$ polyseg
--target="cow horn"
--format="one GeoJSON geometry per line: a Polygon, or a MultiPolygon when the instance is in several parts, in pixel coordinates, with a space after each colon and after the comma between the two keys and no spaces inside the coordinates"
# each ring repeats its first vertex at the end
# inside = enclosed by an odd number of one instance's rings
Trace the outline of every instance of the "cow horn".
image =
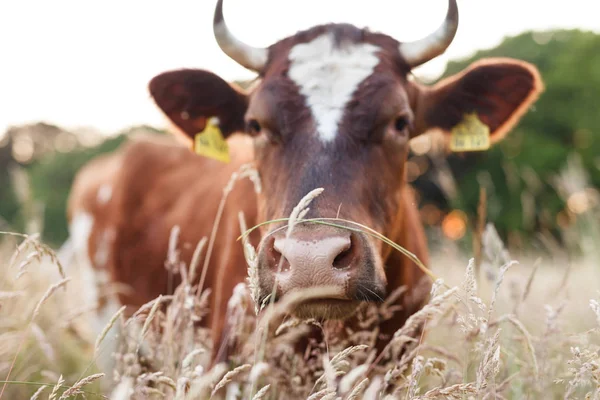
{"type": "Polygon", "coordinates": [[[228,28],[224,19],[223,12],[223,0],[218,0],[215,11],[213,23],[213,29],[216,40],[221,50],[235,61],[246,68],[259,72],[262,70],[266,63],[268,54],[268,50],[264,48],[258,48],[250,46],[242,42],[235,37],[228,28]]]}
{"type": "Polygon", "coordinates": [[[457,31],[459,18],[456,0],[449,0],[449,4],[447,14],[445,19],[441,26],[434,32],[428,36],[419,40],[413,42],[403,43],[400,46],[400,52],[405,60],[411,68],[421,65],[437,56],[442,55],[451,43],[457,31]]]}

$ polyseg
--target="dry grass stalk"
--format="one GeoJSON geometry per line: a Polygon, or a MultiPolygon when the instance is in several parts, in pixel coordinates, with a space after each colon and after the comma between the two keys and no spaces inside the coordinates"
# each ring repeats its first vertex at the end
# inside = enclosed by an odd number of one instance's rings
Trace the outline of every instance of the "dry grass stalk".
{"type": "Polygon", "coordinates": [[[367,387],[370,381],[369,378],[364,378],[359,384],[355,386],[348,396],[346,400],[357,400],[362,393],[367,387]]]}
{"type": "Polygon", "coordinates": [[[324,389],[319,391],[311,395],[306,399],[309,400],[322,400],[326,398],[330,395],[335,395],[336,393],[334,389],[326,388],[324,389]]]}
{"type": "Polygon", "coordinates": [[[56,384],[53,388],[51,393],[49,396],[49,400],[55,400],[57,395],[58,395],[58,392],[63,385],[65,381],[62,375],[60,375],[60,376],[57,383],[56,384]]]}
{"type": "Polygon", "coordinates": [[[12,299],[19,297],[21,297],[27,293],[24,291],[14,291],[10,292],[6,291],[0,291],[0,301],[12,299]]]}
{"type": "Polygon", "coordinates": [[[532,284],[538,269],[541,264],[541,257],[538,257],[534,263],[533,268],[525,286],[525,288],[519,301],[515,305],[513,312],[518,315],[519,306],[525,302],[531,291],[532,284]]]}
{"type": "Polygon", "coordinates": [[[71,387],[63,393],[59,399],[60,400],[69,398],[69,397],[77,394],[81,394],[81,388],[101,378],[106,374],[102,373],[98,373],[86,377],[82,379],[77,382],[71,387]]]}
{"type": "Polygon", "coordinates": [[[39,345],[41,350],[51,363],[56,363],[56,355],[51,343],[48,340],[45,334],[41,328],[36,323],[32,323],[31,328],[32,332],[36,339],[36,341],[39,345]]]}
{"type": "Polygon", "coordinates": [[[160,304],[161,304],[162,296],[160,294],[157,300],[153,305],[145,321],[140,334],[140,344],[143,339],[148,331],[150,327],[151,322],[152,322],[160,304]]]}
{"type": "Polygon", "coordinates": [[[186,370],[190,368],[195,357],[205,352],[207,350],[203,349],[195,349],[187,355],[183,360],[182,362],[182,366],[183,370],[186,370]]]}
{"type": "Polygon", "coordinates": [[[260,400],[264,399],[271,386],[271,384],[268,384],[264,386],[252,397],[252,400],[260,400]]]}
{"type": "Polygon", "coordinates": [[[453,296],[458,292],[458,287],[454,287],[445,292],[432,298],[428,304],[420,310],[408,318],[404,326],[394,333],[394,338],[399,338],[405,336],[412,337],[417,330],[433,315],[441,313],[443,305],[453,296]]]}
{"type": "Polygon", "coordinates": [[[416,400],[426,400],[443,398],[444,399],[463,399],[465,395],[473,395],[478,393],[478,389],[476,387],[474,383],[468,383],[464,384],[457,384],[444,388],[435,388],[428,391],[423,395],[413,398],[416,400]]]}
{"type": "Polygon", "coordinates": [[[233,173],[223,190],[223,194],[220,202],[218,208],[211,232],[208,244],[206,256],[204,262],[198,287],[198,295],[203,290],[207,270],[210,260],[219,224],[221,220],[227,199],[235,184],[239,179],[248,178],[253,182],[257,194],[261,192],[261,188],[260,178],[257,171],[249,164],[244,164],[239,169],[239,170],[233,173]]]}
{"type": "MultiPolygon", "coordinates": [[[[244,255],[248,268],[248,274],[247,281],[251,296],[255,305],[255,313],[258,314],[260,310],[259,297],[258,268],[258,259],[256,250],[250,242],[247,236],[242,236],[242,242],[244,255]]],[[[247,227],[243,212],[240,211],[238,216],[241,232],[247,232],[247,227]]]]}
{"type": "Polygon", "coordinates": [[[500,355],[499,336],[500,330],[497,330],[493,337],[487,340],[487,345],[482,359],[478,367],[477,374],[477,390],[479,391],[488,386],[491,380],[493,380],[499,371],[500,365],[500,355]]]}
{"type": "Polygon", "coordinates": [[[42,386],[37,390],[36,391],[30,398],[30,400],[35,400],[39,399],[39,397],[43,391],[48,387],[44,385],[45,386],[42,386]]]}
{"type": "Polygon", "coordinates": [[[473,251],[475,262],[475,276],[478,281],[480,277],[480,269],[482,261],[482,241],[487,215],[487,204],[486,187],[480,187],[480,192],[478,205],[477,212],[477,223],[475,231],[473,237],[473,251]]]}
{"type": "Polygon", "coordinates": [[[157,378],[156,382],[160,384],[164,384],[170,387],[175,390],[177,389],[177,384],[170,378],[166,376],[161,376],[157,378]]]}
{"type": "Polygon", "coordinates": [[[117,320],[122,314],[125,310],[127,306],[122,306],[111,318],[99,335],[96,340],[95,347],[94,345],[95,352],[98,352],[100,346],[108,333],[112,327],[113,327],[117,320]]]}
{"type": "Polygon", "coordinates": [[[52,285],[48,289],[44,294],[37,304],[33,312],[31,319],[33,322],[38,315],[42,306],[56,291],[57,290],[62,287],[72,279],[70,278],[66,278],[52,285]]]}
{"type": "Polygon", "coordinates": [[[133,321],[137,320],[138,317],[144,313],[148,312],[154,307],[156,303],[161,303],[170,302],[174,300],[176,296],[170,295],[161,295],[156,298],[141,306],[138,310],[134,312],[130,319],[128,319],[127,324],[131,323],[133,321]]]}
{"type": "Polygon", "coordinates": [[[341,393],[347,393],[354,390],[353,388],[358,380],[364,376],[368,369],[368,364],[362,364],[355,367],[343,376],[339,384],[339,388],[341,393]]]}
{"type": "Polygon", "coordinates": [[[600,302],[597,302],[599,301],[595,299],[591,299],[589,303],[590,307],[594,313],[596,317],[598,325],[600,325],[600,302]]]}
{"type": "Polygon", "coordinates": [[[508,315],[507,320],[521,332],[525,338],[526,347],[531,358],[534,375],[534,379],[537,381],[539,378],[539,369],[532,336],[521,322],[516,317],[512,315],[508,315]]]}
{"type": "MultiPolygon", "coordinates": [[[[22,241],[20,245],[18,245],[16,249],[12,255],[9,261],[7,270],[10,270],[18,258],[30,244],[32,244],[38,240],[40,234],[35,234],[31,235],[18,235],[26,238],[22,241]]],[[[11,233],[5,232],[0,232],[2,234],[9,234],[11,233]]]]}
{"type": "Polygon", "coordinates": [[[208,239],[207,237],[203,237],[198,243],[194,251],[190,265],[189,281],[194,282],[196,275],[197,268],[200,262],[201,256],[208,239]]]}
{"type": "Polygon", "coordinates": [[[217,384],[212,391],[211,397],[215,395],[218,391],[234,380],[236,378],[243,373],[247,372],[253,367],[249,364],[245,364],[235,368],[231,371],[227,372],[221,380],[217,384]]]}
{"type": "Polygon", "coordinates": [[[304,219],[310,209],[308,207],[313,200],[321,194],[325,190],[322,188],[314,189],[305,195],[293,209],[290,215],[288,222],[286,233],[286,237],[289,237],[298,221],[304,219]]]}
{"type": "MultiPolygon", "coordinates": [[[[7,271],[11,271],[12,267],[21,254],[23,254],[29,246],[33,247],[35,258],[40,262],[42,256],[47,256],[50,258],[52,265],[57,268],[62,279],[67,278],[63,267],[56,254],[51,247],[43,243],[39,242],[39,234],[37,233],[29,235],[9,232],[0,231],[0,235],[4,235],[20,237],[25,239],[16,249],[12,254],[8,262],[7,271]]],[[[25,271],[23,265],[23,271],[19,272],[20,276],[25,271]]]]}

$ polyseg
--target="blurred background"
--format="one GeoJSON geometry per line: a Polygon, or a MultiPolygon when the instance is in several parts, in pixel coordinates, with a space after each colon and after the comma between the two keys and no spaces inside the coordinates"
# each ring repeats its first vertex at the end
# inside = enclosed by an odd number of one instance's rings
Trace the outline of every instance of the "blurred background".
{"type": "MultiPolygon", "coordinates": [[[[243,84],[254,76],[219,51],[212,34],[213,0],[183,0],[164,2],[106,0],[102,2],[59,0],[48,2],[25,0],[0,4],[0,49],[3,59],[0,77],[0,231],[39,232],[47,243],[57,247],[68,237],[65,208],[70,186],[78,169],[94,156],[114,149],[131,135],[142,132],[166,134],[167,123],[149,97],[146,86],[151,77],[167,70],[186,67],[211,69],[225,79],[243,84]]],[[[433,249],[469,250],[485,222],[492,222],[512,253],[537,251],[551,254],[561,248],[571,254],[595,254],[600,232],[598,189],[600,185],[600,100],[600,25],[590,0],[572,0],[568,2],[460,0],[461,18],[457,36],[446,53],[414,71],[416,78],[429,84],[459,71],[480,58],[497,56],[518,58],[537,65],[547,88],[537,103],[503,142],[486,152],[449,154],[437,148],[435,138],[429,135],[413,143],[407,177],[418,190],[421,211],[433,249]]],[[[252,45],[266,46],[294,32],[322,22],[349,22],[389,34],[400,40],[415,40],[434,30],[445,16],[447,0],[372,0],[367,3],[328,0],[289,2],[270,0],[226,0],[225,15],[233,32],[252,45]]]]}

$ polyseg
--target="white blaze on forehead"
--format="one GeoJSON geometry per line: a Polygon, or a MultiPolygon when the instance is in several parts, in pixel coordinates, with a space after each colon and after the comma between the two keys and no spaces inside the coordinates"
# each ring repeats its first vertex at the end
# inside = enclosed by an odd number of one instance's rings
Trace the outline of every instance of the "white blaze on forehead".
{"type": "Polygon", "coordinates": [[[316,121],[319,138],[323,142],[330,142],[335,138],[345,107],[360,84],[372,74],[380,59],[376,54],[380,47],[366,43],[344,43],[336,44],[332,34],[323,34],[310,42],[295,45],[288,54],[291,63],[288,75],[299,87],[301,93],[306,97],[307,105],[316,121]]]}

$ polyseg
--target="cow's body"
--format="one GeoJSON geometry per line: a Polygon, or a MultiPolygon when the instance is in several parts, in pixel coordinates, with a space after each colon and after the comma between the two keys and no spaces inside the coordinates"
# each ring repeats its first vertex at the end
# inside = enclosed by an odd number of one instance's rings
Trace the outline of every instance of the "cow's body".
{"type": "MultiPolygon", "coordinates": [[[[204,237],[209,237],[225,187],[233,174],[244,164],[252,162],[252,146],[247,138],[235,136],[228,140],[232,158],[231,163],[226,165],[194,154],[175,142],[140,139],[131,140],[112,154],[100,156],[85,166],[77,175],[69,201],[68,214],[72,237],[77,238],[78,257],[86,258],[83,267],[90,268],[95,279],[90,280],[89,302],[98,301],[98,333],[118,307],[115,303],[129,305],[128,314],[162,294],[169,294],[180,281],[178,274],[170,277],[165,265],[171,229],[175,226],[180,226],[179,245],[181,260],[189,267],[196,244],[204,237]]],[[[247,178],[238,181],[228,196],[206,275],[205,288],[211,289],[211,312],[203,325],[211,327],[213,339],[217,345],[222,338],[227,302],[237,284],[245,282],[247,271],[241,242],[236,240],[240,233],[238,212],[242,211],[250,227],[258,222],[255,187],[247,178]]],[[[422,262],[427,263],[426,241],[411,188],[406,186],[401,210],[403,216],[395,230],[398,235],[390,238],[417,256],[422,262]]],[[[389,291],[401,286],[416,287],[423,276],[422,271],[404,255],[397,253],[390,255],[387,265],[389,291]]],[[[404,298],[404,311],[382,329],[382,333],[391,334],[403,324],[407,316],[419,308],[427,292],[428,281],[424,281],[417,298],[409,295],[404,298]]],[[[251,241],[255,246],[259,243],[258,230],[251,235],[251,241]]],[[[199,263],[200,269],[204,262],[203,257],[199,263]]]]}
{"type": "MultiPolygon", "coordinates": [[[[174,274],[171,279],[165,265],[171,231],[177,225],[180,229],[178,243],[181,259],[189,266],[195,247],[203,237],[209,237],[224,188],[233,173],[243,164],[251,160],[252,151],[247,139],[239,136],[230,140],[232,162],[225,167],[216,161],[197,156],[177,143],[143,139],[131,140],[111,155],[99,157],[79,172],[73,187],[68,210],[72,236],[86,241],[85,246],[79,245],[78,250],[83,250],[101,286],[109,282],[118,283],[117,299],[119,303],[132,306],[126,311],[130,312],[161,294],[170,294],[180,282],[179,274],[174,274]]],[[[240,234],[238,212],[243,211],[250,224],[256,221],[256,197],[252,183],[247,178],[237,182],[228,197],[218,231],[206,277],[206,287],[212,290],[211,310],[217,310],[208,317],[208,323],[214,328],[215,338],[219,337],[223,318],[212,319],[223,314],[233,287],[247,276],[242,247],[236,239],[240,234]],[[224,294],[215,297],[215,292],[224,294]]],[[[100,297],[99,306],[104,307],[110,304],[109,300],[100,297]]],[[[95,290],[100,294],[106,287],[95,290]]],[[[204,265],[201,258],[199,269],[204,265]]]]}
{"type": "Polygon", "coordinates": [[[402,312],[382,326],[382,333],[390,334],[424,303],[431,282],[412,261],[363,231],[354,229],[357,223],[380,232],[427,263],[426,242],[411,188],[407,185],[405,167],[410,140],[433,129],[449,135],[465,121],[479,120],[479,135],[485,130],[491,144],[500,141],[534,102],[543,88],[535,66],[513,59],[487,59],[471,65],[468,69],[429,88],[410,79],[411,69],[444,52],[459,26],[456,1],[450,0],[446,20],[434,34],[413,43],[400,43],[389,36],[345,24],[326,24],[297,33],[264,49],[251,47],[236,39],[224,24],[222,0],[218,1],[214,21],[215,36],[222,49],[236,61],[260,75],[248,94],[209,71],[190,69],[163,72],[152,79],[148,88],[155,102],[174,125],[175,131],[189,145],[215,118],[222,135],[231,142],[231,162],[226,164],[198,156],[178,145],[136,142],[92,166],[78,178],[71,203],[72,226],[81,238],[90,238],[82,248],[95,269],[109,271],[109,279],[133,287],[130,294],[120,294],[119,302],[138,306],[171,289],[178,281],[171,281],[164,266],[171,228],[180,225],[180,242],[187,243],[181,255],[188,264],[196,242],[210,234],[225,184],[242,163],[252,162],[261,177],[261,192],[257,195],[249,181],[240,181],[228,198],[210,262],[205,286],[212,289],[211,315],[207,320],[217,346],[222,338],[226,303],[235,285],[245,280],[246,268],[239,236],[238,211],[244,211],[249,225],[289,216],[308,193],[317,193],[304,217],[336,219],[337,226],[300,221],[290,232],[285,223],[262,225],[252,238],[258,249],[255,273],[257,303],[279,299],[296,290],[327,286],[334,289],[330,294],[296,305],[289,311],[297,316],[351,321],[360,302],[381,302],[395,287],[407,286],[402,312]]]}

